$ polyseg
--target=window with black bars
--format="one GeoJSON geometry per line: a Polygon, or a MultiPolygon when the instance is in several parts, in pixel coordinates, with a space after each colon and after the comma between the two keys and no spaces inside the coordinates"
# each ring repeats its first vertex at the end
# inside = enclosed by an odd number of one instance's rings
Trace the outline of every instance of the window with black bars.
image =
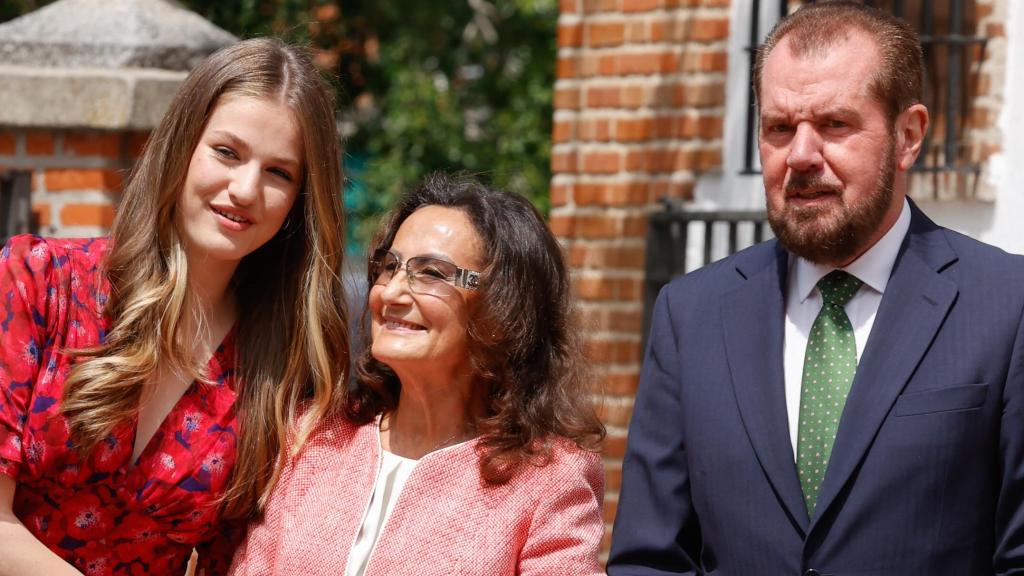
{"type": "Polygon", "coordinates": [[[31,231],[31,173],[19,171],[7,172],[0,170],[0,247],[10,236],[31,231]]]}
{"type": "MultiPolygon", "coordinates": [[[[931,175],[937,180],[941,177],[952,176],[959,196],[967,196],[976,185],[981,169],[981,152],[979,143],[972,141],[971,131],[975,126],[974,102],[979,92],[980,69],[986,54],[987,38],[977,35],[977,13],[974,0],[867,0],[863,3],[882,9],[902,18],[915,27],[921,39],[925,58],[924,104],[929,108],[931,123],[922,151],[913,170],[920,175],[931,175]]],[[[813,0],[802,2],[751,0],[752,17],[746,51],[749,68],[749,90],[742,174],[757,174],[761,170],[756,162],[757,146],[757,115],[752,84],[754,54],[766,30],[758,28],[764,10],[777,10],[780,19],[805,4],[811,4],[813,0]]]]}

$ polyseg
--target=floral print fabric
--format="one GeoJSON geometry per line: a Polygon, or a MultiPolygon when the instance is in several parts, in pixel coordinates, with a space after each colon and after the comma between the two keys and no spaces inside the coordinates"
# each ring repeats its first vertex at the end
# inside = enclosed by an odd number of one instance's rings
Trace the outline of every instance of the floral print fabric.
{"type": "Polygon", "coordinates": [[[182,575],[193,548],[200,547],[200,567],[208,573],[224,573],[235,535],[220,523],[217,501],[224,491],[235,456],[236,437],[233,331],[209,361],[207,376],[211,384],[194,382],[165,419],[136,462],[131,462],[137,422],[133,421],[117,426],[103,443],[81,458],[69,440],[67,422],[60,410],[63,385],[75,360],[66,351],[98,345],[109,326],[102,312],[110,289],[99,267],[108,243],[106,239],[60,240],[23,235],[12,238],[0,253],[0,472],[18,481],[13,510],[20,520],[45,545],[87,575],[125,574],[182,575]]]}

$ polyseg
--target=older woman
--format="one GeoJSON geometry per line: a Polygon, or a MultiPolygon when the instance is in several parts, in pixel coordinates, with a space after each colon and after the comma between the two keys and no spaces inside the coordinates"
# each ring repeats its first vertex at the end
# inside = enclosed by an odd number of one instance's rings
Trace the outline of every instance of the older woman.
{"type": "Polygon", "coordinates": [[[311,435],[302,451],[287,466],[269,500],[263,521],[250,527],[247,539],[236,555],[232,574],[433,575],[601,575],[598,553],[601,536],[602,466],[594,449],[604,434],[581,383],[573,334],[569,282],[559,246],[537,212],[522,197],[485,188],[471,180],[434,175],[401,199],[375,244],[369,266],[372,343],[359,362],[357,382],[347,395],[344,415],[327,422],[311,435]]]}

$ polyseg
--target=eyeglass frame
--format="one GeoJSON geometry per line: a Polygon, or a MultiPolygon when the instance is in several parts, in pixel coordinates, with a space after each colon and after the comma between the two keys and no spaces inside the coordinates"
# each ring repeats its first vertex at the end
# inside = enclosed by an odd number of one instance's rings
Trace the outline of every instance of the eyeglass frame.
{"type": "Polygon", "coordinates": [[[481,273],[461,267],[450,261],[430,256],[415,256],[402,260],[398,254],[387,248],[378,248],[370,259],[371,269],[369,270],[371,285],[378,285],[377,280],[384,272],[383,270],[374,277],[372,266],[376,265],[382,265],[382,256],[390,254],[396,261],[397,267],[388,280],[390,282],[399,269],[404,269],[411,288],[421,274],[413,274],[408,267],[411,260],[429,260],[442,262],[455,268],[454,278],[436,278],[454,287],[472,290],[479,290],[481,273]]]}

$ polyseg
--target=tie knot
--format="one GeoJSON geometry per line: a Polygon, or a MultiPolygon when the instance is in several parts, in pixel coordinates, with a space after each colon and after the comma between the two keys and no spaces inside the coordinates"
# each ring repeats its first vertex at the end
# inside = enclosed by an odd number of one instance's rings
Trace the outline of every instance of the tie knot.
{"type": "Polygon", "coordinates": [[[854,276],[844,271],[836,270],[828,274],[820,280],[817,285],[825,303],[841,307],[844,307],[847,303],[859,289],[863,282],[854,276]]]}

